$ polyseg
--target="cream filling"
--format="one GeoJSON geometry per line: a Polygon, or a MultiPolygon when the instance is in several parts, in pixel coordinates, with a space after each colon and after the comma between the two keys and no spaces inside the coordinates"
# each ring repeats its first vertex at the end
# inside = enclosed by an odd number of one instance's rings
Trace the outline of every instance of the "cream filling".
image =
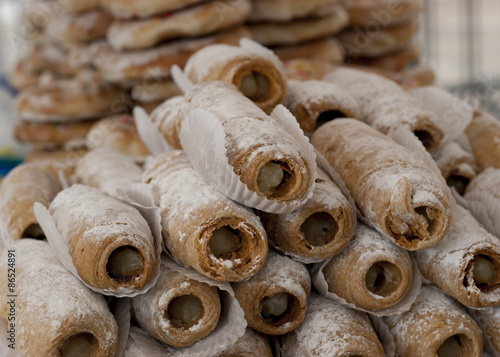
{"type": "Polygon", "coordinates": [[[262,301],[261,315],[265,318],[278,318],[285,314],[288,309],[290,297],[289,293],[279,293],[267,298],[262,301]]]}
{"type": "Polygon", "coordinates": [[[365,278],[365,284],[367,289],[372,293],[378,295],[387,295],[391,293],[397,289],[399,281],[399,279],[397,279],[398,271],[397,267],[393,264],[386,262],[379,262],[374,264],[370,267],[366,273],[365,278]]]}
{"type": "Polygon", "coordinates": [[[488,259],[482,256],[478,255],[474,259],[473,277],[476,284],[485,284],[493,282],[497,276],[494,264],[488,259]]]}
{"type": "Polygon", "coordinates": [[[77,334],[70,337],[64,342],[60,350],[61,356],[64,357],[92,357],[92,345],[93,335],[86,333],[80,333],[82,334],[77,334]]]}
{"type": "Polygon", "coordinates": [[[40,224],[31,224],[31,225],[27,227],[24,231],[22,235],[22,239],[23,238],[46,239],[45,234],[39,225],[40,224]]]}
{"type": "Polygon", "coordinates": [[[461,357],[462,355],[462,350],[460,345],[458,336],[451,336],[441,344],[442,345],[438,348],[437,355],[439,357],[461,357]]]}
{"type": "Polygon", "coordinates": [[[257,183],[259,190],[267,196],[273,195],[276,191],[278,187],[282,182],[284,177],[284,172],[280,165],[276,163],[269,162],[260,169],[258,176],[257,183]]]}
{"type": "Polygon", "coordinates": [[[238,230],[231,229],[230,227],[225,226],[218,229],[213,232],[209,242],[209,247],[212,254],[217,258],[228,259],[231,254],[240,248],[241,244],[241,238],[238,230]]]}
{"type": "Polygon", "coordinates": [[[136,276],[141,273],[144,267],[144,263],[139,252],[135,248],[128,246],[124,246],[117,249],[112,252],[108,259],[107,266],[108,275],[113,279],[122,280],[128,280],[136,276]]]}
{"type": "Polygon", "coordinates": [[[259,99],[266,96],[268,94],[270,85],[269,81],[267,77],[261,74],[256,72],[251,72],[253,73],[247,75],[242,78],[240,85],[240,89],[243,94],[250,99],[255,100],[259,99]]]}
{"type": "Polygon", "coordinates": [[[325,245],[332,241],[336,233],[337,229],[337,224],[329,214],[323,212],[319,212],[314,214],[310,216],[305,220],[301,226],[301,230],[304,235],[307,242],[314,246],[320,246],[325,245]]]}
{"type": "Polygon", "coordinates": [[[179,328],[184,327],[188,327],[192,326],[198,322],[202,316],[203,312],[203,306],[201,301],[198,297],[191,295],[183,295],[173,299],[169,304],[167,311],[168,316],[170,321],[174,326],[179,328]]]}

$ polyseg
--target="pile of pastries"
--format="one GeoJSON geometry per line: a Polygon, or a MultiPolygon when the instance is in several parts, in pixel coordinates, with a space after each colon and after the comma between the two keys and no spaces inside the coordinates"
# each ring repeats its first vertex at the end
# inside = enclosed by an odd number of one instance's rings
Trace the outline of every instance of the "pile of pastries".
{"type": "MultiPolygon", "coordinates": [[[[258,18],[273,4],[296,10],[290,1],[254,1],[254,13],[246,1],[147,1],[148,6],[127,1],[100,1],[109,18],[108,43],[99,45],[98,53],[111,53],[117,60],[99,68],[100,74],[86,72],[73,79],[50,77],[59,84],[57,89],[32,87],[21,93],[17,110],[22,123],[78,123],[114,112],[80,116],[94,108],[91,97],[117,109],[118,114],[93,123],[80,144],[55,153],[32,152],[30,160],[11,171],[0,185],[0,319],[2,335],[0,351],[27,356],[227,356],[493,356],[500,353],[500,145],[500,121],[434,86],[406,90],[391,79],[365,70],[329,66],[312,58],[299,59],[313,71],[307,78],[287,77],[291,70],[274,51],[246,38],[231,44],[211,41],[223,32],[234,36],[248,15],[252,33],[262,26],[292,28],[296,24],[345,11],[337,1],[322,1],[320,12],[316,1],[297,7],[307,20],[280,11],[281,18],[258,18]],[[160,58],[147,53],[188,41],[182,70],[170,70],[171,62],[161,62],[165,82],[174,80],[178,92],[148,111],[138,105],[132,113],[101,92],[108,90],[129,96],[124,83],[139,83],[142,73],[122,70],[117,58],[160,58]],[[74,85],[90,78],[101,78],[80,102],[72,97],[74,85]],[[188,13],[206,25],[181,27],[188,13]],[[178,39],[197,35],[204,48],[190,47],[193,40],[178,39]],[[25,93],[38,90],[34,109],[25,93]],[[42,110],[50,102],[52,110],[42,110]]],[[[68,7],[69,17],[87,16],[91,10],[68,7]]],[[[60,33],[59,43],[92,41],[60,33]]]]}

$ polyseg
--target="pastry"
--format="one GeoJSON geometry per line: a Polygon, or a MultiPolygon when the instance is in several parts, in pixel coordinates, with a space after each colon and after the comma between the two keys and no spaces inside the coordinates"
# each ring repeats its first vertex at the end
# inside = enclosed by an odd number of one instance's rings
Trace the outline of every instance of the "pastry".
{"type": "Polygon", "coordinates": [[[182,151],[170,151],[157,156],[148,166],[143,176],[143,181],[152,185],[155,201],[161,212],[162,234],[166,248],[179,262],[193,268],[202,274],[220,281],[237,281],[247,279],[258,271],[264,263],[268,249],[266,234],[257,216],[242,206],[224,196],[206,182],[192,167],[182,151]]]}
{"type": "MultiPolygon", "coordinates": [[[[472,315],[477,323],[481,328],[486,338],[490,341],[491,345],[496,352],[496,353],[500,353],[500,307],[498,306],[488,308],[473,310],[472,315]]],[[[485,348],[486,351],[486,345],[485,348]]]]}
{"type": "Polygon", "coordinates": [[[348,0],[346,3],[346,8],[349,14],[350,24],[351,27],[359,26],[363,27],[372,24],[384,27],[396,26],[407,23],[415,19],[423,9],[423,0],[399,0],[395,2],[391,0],[348,0]]]}
{"type": "Polygon", "coordinates": [[[328,11],[333,6],[340,5],[342,1],[336,0],[313,0],[309,1],[291,0],[252,0],[253,5],[251,14],[248,20],[251,22],[271,21],[276,22],[288,22],[294,19],[308,17],[314,17],[322,14],[325,9],[328,11]]]}
{"type": "Polygon", "coordinates": [[[1,281],[1,306],[0,313],[3,318],[10,320],[16,330],[15,347],[23,356],[38,357],[47,357],[94,356],[111,357],[115,355],[118,342],[118,326],[110,311],[103,296],[88,289],[59,262],[48,243],[30,239],[26,239],[9,245],[2,252],[0,261],[1,281]],[[14,270],[16,279],[15,288],[8,290],[9,283],[6,276],[14,270]],[[14,309],[15,320],[11,319],[13,315],[9,307],[14,309]]]}
{"type": "Polygon", "coordinates": [[[302,264],[270,251],[266,261],[262,268],[248,280],[232,284],[236,297],[245,313],[245,317],[250,327],[260,332],[270,335],[282,335],[295,329],[301,324],[306,314],[307,301],[310,293],[311,283],[309,273],[302,264]]]}
{"type": "Polygon", "coordinates": [[[289,91],[284,105],[290,110],[297,120],[302,130],[307,133],[312,133],[319,127],[325,123],[336,118],[352,118],[361,119],[361,115],[357,101],[341,88],[331,83],[316,80],[302,81],[290,80],[288,83],[289,87],[289,91]]]}
{"type": "Polygon", "coordinates": [[[438,147],[444,135],[438,124],[439,120],[434,114],[420,106],[416,100],[405,93],[403,89],[391,81],[375,74],[344,68],[340,68],[325,76],[324,80],[336,84],[358,101],[363,119],[370,125],[385,134],[399,127],[404,127],[413,132],[428,150],[438,147]]]}
{"type": "Polygon", "coordinates": [[[287,85],[281,62],[271,54],[267,53],[265,49],[245,47],[243,43],[240,47],[219,44],[205,47],[194,54],[188,61],[185,68],[185,73],[193,83],[198,83],[217,80],[223,81],[234,85],[247,97],[252,100],[255,104],[268,114],[278,105],[284,102],[287,91],[287,85]]]}
{"type": "Polygon", "coordinates": [[[382,70],[395,71],[397,72],[416,67],[418,64],[422,55],[420,47],[414,44],[409,47],[397,52],[378,57],[369,57],[349,58],[350,63],[367,66],[374,67],[382,70]]]}
{"type": "Polygon", "coordinates": [[[288,357],[309,357],[342,356],[381,357],[385,356],[384,350],[366,314],[335,303],[317,294],[313,294],[309,300],[307,314],[302,324],[296,329],[281,338],[282,352],[288,357]]]}
{"type": "MultiPolygon", "coordinates": [[[[344,50],[340,43],[334,38],[327,37],[327,38],[313,40],[299,44],[286,46],[272,46],[270,47],[282,61],[288,61],[298,59],[304,59],[309,60],[312,62],[322,62],[330,64],[341,63],[344,61],[344,50]]],[[[314,77],[314,79],[320,79],[324,76],[319,77],[314,77]]],[[[325,74],[332,70],[331,68],[330,70],[325,72],[325,74]]]]}
{"type": "Polygon", "coordinates": [[[323,60],[309,59],[302,59],[298,58],[284,61],[285,72],[287,77],[290,81],[295,80],[299,81],[318,80],[322,79],[326,74],[334,70],[336,66],[328,61],[323,60]]]}
{"type": "Polygon", "coordinates": [[[107,34],[108,41],[113,48],[118,51],[129,50],[138,50],[148,48],[167,40],[171,40],[184,37],[194,37],[207,35],[215,32],[224,30],[242,24],[250,12],[251,8],[251,4],[250,0],[239,0],[232,5],[226,8],[224,14],[221,13],[216,1],[207,1],[179,11],[160,14],[151,18],[125,21],[116,21],[111,25],[107,34]]]}
{"type": "Polygon", "coordinates": [[[293,212],[286,214],[276,214],[261,212],[261,220],[266,230],[270,243],[286,254],[308,262],[324,260],[337,254],[347,245],[353,233],[355,222],[355,215],[348,201],[343,195],[340,190],[323,171],[319,170],[312,198],[305,204],[293,212]]]}
{"type": "Polygon", "coordinates": [[[160,276],[155,285],[145,293],[132,298],[132,308],[135,321],[155,338],[174,347],[186,347],[207,336],[217,326],[221,310],[221,303],[216,287],[192,279],[161,264],[160,276]]]}
{"type": "Polygon", "coordinates": [[[171,78],[161,79],[156,79],[153,75],[152,77],[146,78],[142,81],[133,86],[131,93],[132,99],[139,102],[148,103],[160,101],[161,102],[172,97],[183,94],[180,89],[171,78]]]}
{"type": "Polygon", "coordinates": [[[426,356],[453,357],[459,356],[466,357],[480,357],[483,345],[482,333],[476,323],[469,317],[458,303],[438,290],[428,286],[422,286],[421,292],[409,311],[399,315],[388,316],[383,318],[394,338],[396,350],[396,355],[408,357],[426,356]]]}
{"type": "Polygon", "coordinates": [[[494,198],[500,200],[500,169],[489,167],[491,168],[487,168],[476,176],[472,180],[466,189],[465,194],[469,195],[474,192],[481,192],[494,198]]]}
{"type": "Polygon", "coordinates": [[[412,261],[408,252],[393,244],[378,232],[364,224],[358,223],[354,236],[345,249],[335,256],[323,267],[322,271],[328,286],[328,291],[333,293],[359,308],[366,310],[379,310],[391,308],[399,303],[404,297],[411,287],[413,278],[413,268],[412,261]]]}
{"type": "Polygon", "coordinates": [[[466,129],[466,134],[474,153],[475,158],[480,170],[483,170],[488,167],[500,168],[500,121],[487,112],[476,110],[473,120],[466,129]]]}
{"type": "Polygon", "coordinates": [[[415,158],[413,152],[397,144],[389,138],[362,122],[352,119],[337,119],[321,126],[313,135],[311,142],[319,152],[323,153],[330,164],[342,178],[363,215],[378,229],[404,249],[413,250],[425,249],[437,244],[445,235],[451,223],[451,199],[449,191],[440,178],[429,169],[425,163],[415,158]]]}
{"type": "Polygon", "coordinates": [[[39,225],[33,211],[33,205],[36,201],[48,206],[62,188],[55,175],[51,172],[44,170],[41,166],[34,163],[22,164],[13,169],[5,178],[0,187],[0,237],[4,245],[16,240],[24,238],[35,238],[44,239],[45,236],[39,225]]]}
{"type": "Polygon", "coordinates": [[[245,357],[272,357],[273,355],[271,348],[268,341],[267,336],[263,335],[248,327],[247,327],[244,335],[237,340],[234,344],[230,346],[221,353],[219,357],[232,357],[236,356],[245,357]]]}
{"type": "Polygon", "coordinates": [[[162,0],[142,0],[138,1],[122,0],[100,0],[99,3],[101,7],[111,13],[115,18],[124,19],[146,18],[153,15],[163,13],[179,10],[192,5],[204,1],[202,0],[170,0],[166,1],[162,0]]]}
{"type": "Polygon", "coordinates": [[[104,193],[97,189],[79,184],[75,184],[59,193],[51,203],[49,207],[49,211],[52,217],[70,256],[79,276],[85,283],[110,293],[130,293],[140,290],[151,280],[157,265],[155,251],[154,240],[147,222],[137,210],[125,202],[104,193]]]}
{"type": "Polygon", "coordinates": [[[453,297],[466,306],[477,308],[498,305],[500,304],[500,245],[497,238],[486,231],[476,219],[464,208],[458,207],[454,215],[452,225],[445,238],[434,247],[414,253],[415,260],[423,276],[446,293],[453,297]]]}

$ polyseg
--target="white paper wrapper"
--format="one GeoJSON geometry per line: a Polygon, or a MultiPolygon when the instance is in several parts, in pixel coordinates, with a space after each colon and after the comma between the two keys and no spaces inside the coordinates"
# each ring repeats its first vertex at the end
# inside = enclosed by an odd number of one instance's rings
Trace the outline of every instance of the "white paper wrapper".
{"type": "Polygon", "coordinates": [[[173,65],[171,69],[171,74],[172,78],[175,83],[181,90],[184,94],[188,92],[193,85],[193,84],[189,79],[182,69],[177,65],[173,65]]]}
{"type": "Polygon", "coordinates": [[[371,322],[384,349],[385,355],[387,357],[395,357],[396,352],[396,348],[393,335],[391,334],[387,325],[380,318],[370,314],[367,314],[371,322]]]}
{"type": "Polygon", "coordinates": [[[121,357],[127,345],[127,341],[129,337],[131,312],[131,302],[129,298],[123,298],[116,302],[113,310],[113,314],[117,323],[118,329],[118,344],[116,353],[114,357],[121,357]]]}
{"type": "MultiPolygon", "coordinates": [[[[16,337],[15,349],[10,348],[9,345],[11,343],[8,339],[9,337],[7,332],[9,328],[8,327],[8,322],[2,318],[0,318],[0,356],[5,357],[22,357],[20,353],[18,352],[17,348],[17,335],[16,337]]],[[[19,326],[16,323],[16,336],[18,333],[19,326]]]]}
{"type": "Polygon", "coordinates": [[[139,135],[142,141],[153,155],[157,155],[167,151],[173,150],[167,142],[149,116],[142,107],[135,107],[133,111],[134,117],[139,135]]]}
{"type": "Polygon", "coordinates": [[[46,207],[37,201],[34,205],[34,212],[38,222],[45,234],[48,242],[59,260],[65,267],[69,271],[75,276],[82,281],[83,284],[94,291],[105,295],[119,297],[131,297],[145,293],[154,286],[160,273],[160,256],[163,249],[162,242],[161,229],[158,235],[157,223],[159,215],[159,209],[154,206],[154,200],[152,196],[152,188],[145,184],[138,184],[127,188],[127,194],[134,198],[126,201],[140,212],[149,224],[154,240],[157,264],[154,275],[148,283],[140,290],[135,290],[123,289],[117,290],[101,289],[88,284],[81,279],[75,267],[71,256],[68,251],[68,247],[56,226],[55,222],[46,207]]]}
{"type": "Polygon", "coordinates": [[[465,128],[469,125],[473,118],[474,112],[474,108],[464,101],[454,96],[448,92],[440,88],[433,86],[428,86],[410,90],[408,93],[419,101],[422,106],[434,112],[441,120],[437,123],[445,135],[440,145],[448,143],[454,140],[464,132],[465,128]]]}
{"type": "Polygon", "coordinates": [[[328,291],[328,286],[323,273],[323,268],[329,263],[331,258],[326,261],[315,265],[311,273],[313,284],[320,294],[329,299],[341,305],[379,317],[396,315],[408,311],[420,293],[420,290],[422,282],[420,277],[420,273],[415,262],[412,259],[413,267],[413,272],[412,283],[407,293],[400,302],[391,308],[375,311],[371,311],[360,308],[353,304],[349,303],[334,293],[328,291]]]}
{"type": "MultiPolygon", "coordinates": [[[[483,353],[482,357],[486,356],[495,357],[500,357],[500,355],[496,350],[487,334],[483,333],[483,353]]],[[[467,309],[467,312],[481,328],[482,328],[478,318],[475,313],[474,309],[467,309]]]]}
{"type": "MultiPolygon", "coordinates": [[[[222,193],[232,199],[247,206],[271,213],[291,213],[307,201],[312,195],[314,185],[311,185],[310,191],[305,199],[290,204],[280,203],[258,195],[247,187],[234,172],[227,159],[225,146],[226,136],[224,129],[219,120],[215,115],[208,111],[200,109],[195,109],[189,113],[188,117],[184,119],[181,131],[179,136],[181,144],[194,169],[204,177],[206,181],[212,184],[222,193]]],[[[296,131],[300,129],[294,117],[290,117],[281,109],[271,114],[284,128],[298,140],[298,145],[304,146],[307,140],[307,146],[303,147],[311,171],[316,175],[316,167],[314,150],[303,133],[296,131]]],[[[313,176],[313,182],[317,177],[313,176]]]]}
{"type": "Polygon", "coordinates": [[[464,197],[460,196],[455,190],[452,190],[453,195],[457,202],[463,207],[469,210],[473,215],[485,228],[488,232],[499,238],[500,238],[500,200],[483,192],[471,192],[464,195],[464,197]]]}

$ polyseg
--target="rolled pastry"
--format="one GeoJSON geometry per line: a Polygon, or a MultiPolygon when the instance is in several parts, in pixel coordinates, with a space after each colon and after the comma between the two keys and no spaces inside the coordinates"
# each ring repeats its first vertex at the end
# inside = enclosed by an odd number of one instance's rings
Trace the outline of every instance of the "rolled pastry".
{"type": "Polygon", "coordinates": [[[170,146],[175,149],[182,149],[179,136],[180,128],[183,119],[184,119],[180,112],[184,104],[185,99],[183,95],[179,95],[166,100],[151,112],[151,120],[158,128],[170,146]]]}
{"type": "Polygon", "coordinates": [[[405,93],[403,89],[393,82],[375,74],[344,68],[340,68],[325,76],[324,80],[336,84],[358,101],[363,119],[370,125],[385,134],[396,128],[401,127],[411,130],[422,142],[429,151],[438,147],[444,135],[438,125],[439,119],[432,113],[419,106],[416,100],[405,93]]]}
{"type": "Polygon", "coordinates": [[[325,123],[336,118],[355,118],[361,120],[361,116],[358,103],[354,98],[335,85],[331,83],[316,80],[302,81],[291,80],[288,82],[289,90],[286,100],[285,105],[292,113],[296,118],[301,128],[307,133],[312,133],[320,126],[325,123]]]}
{"type": "Polygon", "coordinates": [[[141,182],[143,171],[132,158],[118,151],[105,147],[98,147],[82,157],[76,165],[75,173],[77,181],[85,185],[97,188],[112,195],[116,194],[117,189],[123,189],[132,184],[141,182]]]}
{"type": "Polygon", "coordinates": [[[285,71],[288,79],[291,80],[305,81],[312,80],[318,80],[324,77],[324,75],[332,71],[336,67],[333,64],[323,60],[319,60],[301,59],[294,59],[284,61],[285,71]]]}
{"type": "Polygon", "coordinates": [[[216,286],[211,286],[205,283],[190,279],[186,276],[161,265],[160,276],[154,287],[144,294],[132,298],[133,315],[137,323],[157,339],[174,347],[186,347],[207,336],[217,326],[221,310],[221,303],[216,286]]]}
{"type": "Polygon", "coordinates": [[[465,305],[471,307],[486,307],[500,304],[500,244],[497,238],[486,231],[466,209],[458,207],[453,219],[453,223],[445,238],[434,247],[414,253],[414,257],[423,276],[446,293],[465,305]]]}
{"type": "Polygon", "coordinates": [[[139,136],[134,119],[128,115],[118,115],[103,119],[94,124],[87,135],[86,143],[91,150],[102,146],[122,152],[130,156],[146,156],[150,154],[149,151],[139,136]]]}
{"type": "Polygon", "coordinates": [[[474,310],[472,315],[482,330],[485,337],[489,339],[494,349],[497,353],[500,353],[500,306],[496,306],[487,308],[474,310]]]}
{"type": "Polygon", "coordinates": [[[250,99],[259,107],[268,114],[279,104],[284,103],[287,91],[287,85],[281,62],[271,57],[266,53],[260,53],[253,49],[226,45],[218,44],[205,47],[191,56],[186,65],[185,72],[192,82],[197,83],[219,80],[235,85],[244,95],[250,99]]]}
{"type": "Polygon", "coordinates": [[[451,223],[451,199],[448,188],[442,182],[423,162],[416,159],[411,151],[397,144],[386,136],[358,120],[350,119],[337,119],[320,127],[314,134],[311,142],[319,152],[323,153],[328,161],[343,179],[364,216],[403,249],[416,250],[427,248],[437,244],[445,235],[451,223]]]}
{"type": "Polygon", "coordinates": [[[234,344],[230,346],[221,353],[219,357],[272,357],[273,355],[270,345],[266,336],[259,333],[252,329],[247,327],[244,335],[237,340],[234,344]]]}
{"type": "Polygon", "coordinates": [[[488,167],[500,168],[500,121],[487,112],[477,110],[472,121],[466,129],[466,134],[473,150],[474,156],[481,171],[488,167]]]}
{"type": "MultiPolygon", "coordinates": [[[[163,121],[175,120],[175,130],[177,137],[181,131],[182,122],[193,109],[205,109],[217,118],[224,128],[226,139],[225,143],[227,160],[233,171],[247,187],[251,191],[262,197],[266,197],[279,203],[292,203],[305,199],[312,190],[314,173],[311,169],[313,163],[309,163],[303,150],[294,138],[278,125],[275,120],[267,115],[250,100],[242,95],[235,86],[221,81],[213,81],[198,84],[192,87],[178,107],[174,105],[169,111],[169,115],[162,115],[163,105],[152,113],[152,119],[164,134],[167,139],[172,136],[172,132],[163,132],[163,121]],[[175,118],[168,117],[173,114],[175,118]]],[[[171,144],[176,143],[169,140],[171,144]]]]}
{"type": "Polygon", "coordinates": [[[465,192],[466,196],[473,192],[482,192],[487,195],[490,195],[496,199],[500,200],[500,169],[489,167],[491,168],[487,168],[476,176],[470,183],[467,187],[465,192]]]}
{"type": "Polygon", "coordinates": [[[423,285],[420,293],[410,310],[400,315],[387,316],[383,318],[394,338],[396,349],[396,355],[408,357],[432,356],[445,357],[480,357],[483,345],[483,340],[481,331],[475,322],[464,311],[458,303],[437,289],[423,285]]]}
{"type": "Polygon", "coordinates": [[[242,24],[251,11],[251,0],[240,0],[224,7],[223,1],[207,1],[175,12],[160,14],[151,18],[124,21],[118,20],[112,23],[107,34],[107,40],[116,51],[138,50],[152,47],[164,41],[187,37],[196,37],[210,34],[242,24]]]}
{"type": "Polygon", "coordinates": [[[163,238],[167,248],[178,261],[193,268],[203,274],[219,281],[237,281],[245,279],[256,273],[264,263],[268,249],[266,234],[257,216],[244,207],[229,199],[207,183],[192,167],[182,151],[170,151],[157,156],[150,164],[143,176],[143,181],[152,184],[156,203],[161,209],[163,238]]]}
{"type": "Polygon", "coordinates": [[[14,300],[15,308],[15,320],[9,319],[15,323],[16,335],[16,347],[23,356],[38,357],[54,357],[95,356],[110,357],[114,356],[117,348],[118,332],[117,324],[102,295],[89,290],[60,263],[47,242],[26,239],[14,243],[3,250],[0,258],[1,284],[1,305],[0,314],[5,319],[12,313],[7,302],[14,300]],[[8,290],[9,283],[6,276],[14,270],[8,264],[15,260],[15,294],[8,290]]]}
{"type": "Polygon", "coordinates": [[[390,308],[400,302],[409,290],[413,279],[413,265],[408,252],[393,244],[378,232],[368,226],[358,223],[355,235],[344,250],[332,258],[322,270],[330,292],[334,293],[348,302],[354,304],[358,307],[367,310],[378,310],[390,308]]]}
{"type": "Polygon", "coordinates": [[[459,194],[463,195],[469,183],[476,175],[477,170],[475,161],[473,155],[461,148],[459,144],[455,142],[451,142],[437,149],[432,155],[437,164],[440,169],[443,176],[450,187],[454,187],[459,194]]]}
{"type": "Polygon", "coordinates": [[[53,218],[56,226],[68,248],[68,252],[80,278],[89,285],[112,292],[118,291],[122,293],[134,292],[143,288],[153,276],[157,264],[153,237],[147,222],[137,210],[125,202],[107,195],[99,190],[91,187],[76,184],[60,192],[49,206],[49,211],[53,218]]]}
{"type": "Polygon", "coordinates": [[[288,22],[293,19],[307,17],[315,17],[322,14],[325,9],[329,9],[333,6],[338,5],[342,2],[338,0],[314,0],[310,1],[290,0],[253,0],[252,12],[248,20],[251,22],[272,21],[277,22],[288,22]]]}
{"type": "Polygon", "coordinates": [[[45,238],[43,231],[42,231],[34,214],[33,206],[36,201],[48,206],[57,194],[62,189],[61,185],[54,174],[50,171],[44,170],[43,167],[34,163],[22,164],[12,170],[5,178],[0,187],[0,237],[4,244],[23,238],[45,238]]]}
{"type": "Polygon", "coordinates": [[[338,254],[348,243],[354,230],[355,216],[348,201],[331,179],[322,171],[318,169],[318,177],[312,198],[305,204],[292,213],[284,214],[261,213],[261,220],[266,230],[270,243],[287,254],[304,258],[308,261],[321,261],[338,254]]]}
{"type": "Polygon", "coordinates": [[[367,315],[338,304],[317,294],[313,294],[309,300],[307,315],[299,327],[281,338],[282,350],[287,357],[309,357],[342,356],[381,357],[385,356],[383,348],[375,332],[367,315]]]}
{"type": "Polygon", "coordinates": [[[161,79],[157,79],[153,76],[150,78],[146,78],[132,88],[131,97],[135,100],[141,102],[146,102],[148,103],[158,101],[162,101],[162,102],[166,99],[176,96],[180,95],[183,93],[173,80],[172,78],[161,79]]]}
{"type": "Polygon", "coordinates": [[[264,265],[253,277],[248,280],[232,284],[236,298],[245,312],[245,318],[251,328],[268,335],[282,335],[295,329],[301,324],[306,314],[307,302],[310,293],[311,283],[309,273],[303,264],[296,262],[271,250],[264,265]]]}

